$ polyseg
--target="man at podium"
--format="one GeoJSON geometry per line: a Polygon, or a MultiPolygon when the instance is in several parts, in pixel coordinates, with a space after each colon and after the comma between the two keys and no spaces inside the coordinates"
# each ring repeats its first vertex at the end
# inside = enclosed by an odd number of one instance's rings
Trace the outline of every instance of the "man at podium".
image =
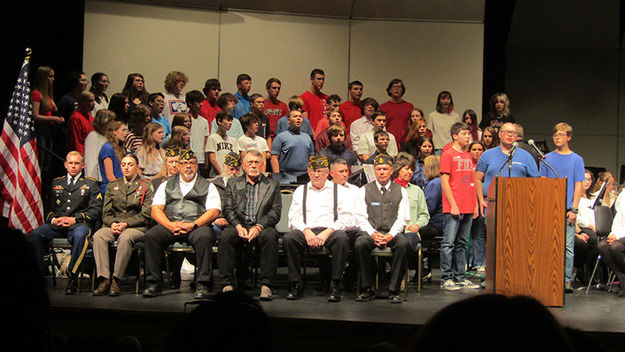
{"type": "Polygon", "coordinates": [[[485,218],[484,209],[487,205],[485,199],[490,182],[498,175],[504,177],[538,177],[538,172],[536,164],[532,156],[528,152],[513,145],[517,138],[517,131],[516,126],[512,123],[504,123],[499,131],[500,145],[484,152],[478,162],[474,174],[480,206],[481,213],[485,218]],[[480,188],[483,191],[479,192],[480,188]]]}

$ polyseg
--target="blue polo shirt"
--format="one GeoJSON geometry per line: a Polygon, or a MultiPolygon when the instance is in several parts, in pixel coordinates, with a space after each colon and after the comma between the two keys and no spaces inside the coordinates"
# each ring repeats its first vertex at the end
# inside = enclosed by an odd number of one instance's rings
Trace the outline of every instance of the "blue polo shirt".
{"type": "MultiPolygon", "coordinates": [[[[569,154],[560,154],[555,151],[546,154],[544,161],[555,169],[558,174],[559,178],[568,178],[567,183],[567,209],[572,207],[576,182],[582,182],[585,180],[584,169],[584,162],[582,157],[573,152],[569,154]]],[[[538,175],[552,178],[556,178],[556,176],[550,168],[543,164],[542,163],[538,175]]]]}
{"type": "Polygon", "coordinates": [[[159,117],[152,117],[151,120],[153,123],[157,123],[164,127],[163,128],[164,134],[163,139],[167,138],[171,133],[172,130],[171,125],[167,118],[162,115],[157,116],[159,117]]]}
{"type": "MultiPolygon", "coordinates": [[[[288,115],[285,115],[279,119],[276,125],[275,132],[274,132],[276,136],[282,132],[289,130],[288,115]]],[[[300,126],[300,131],[309,135],[313,140],[314,136],[314,132],[310,122],[307,118],[303,118],[301,128],[300,126]]]]}
{"type": "Polygon", "coordinates": [[[279,160],[280,172],[306,172],[308,167],[309,157],[314,154],[315,151],[313,143],[309,135],[302,133],[295,133],[289,130],[287,130],[277,135],[272,143],[271,154],[279,156],[279,160]]]}
{"type": "MultiPolygon", "coordinates": [[[[507,154],[503,153],[500,146],[498,146],[484,152],[478,161],[475,171],[484,173],[483,194],[487,197],[487,191],[490,183],[507,159],[507,154]]],[[[510,177],[538,177],[538,172],[536,164],[532,156],[525,150],[517,148],[513,156],[510,177]]],[[[499,176],[508,177],[508,166],[504,166],[499,176]]]]}
{"type": "Polygon", "coordinates": [[[249,101],[249,96],[243,97],[238,90],[234,95],[238,99],[238,103],[236,104],[234,108],[233,113],[234,118],[238,119],[242,116],[250,112],[251,108],[249,101]]]}

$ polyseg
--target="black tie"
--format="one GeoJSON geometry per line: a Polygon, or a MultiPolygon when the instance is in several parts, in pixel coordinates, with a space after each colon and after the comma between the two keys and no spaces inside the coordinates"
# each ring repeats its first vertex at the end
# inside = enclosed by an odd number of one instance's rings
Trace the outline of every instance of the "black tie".
{"type": "Polygon", "coordinates": [[[77,176],[72,176],[70,177],[69,186],[72,186],[74,184],[75,180],[75,177],[77,176]]]}
{"type": "Polygon", "coordinates": [[[387,189],[383,186],[380,188],[382,195],[384,195],[386,193],[387,189]]]}

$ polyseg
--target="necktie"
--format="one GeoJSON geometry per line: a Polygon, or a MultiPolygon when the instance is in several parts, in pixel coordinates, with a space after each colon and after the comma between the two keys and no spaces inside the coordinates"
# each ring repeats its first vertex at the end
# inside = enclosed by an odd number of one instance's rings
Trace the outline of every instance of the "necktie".
{"type": "Polygon", "coordinates": [[[69,186],[72,186],[75,182],[75,180],[76,176],[71,176],[69,182],[69,186]]]}
{"type": "Polygon", "coordinates": [[[387,190],[383,185],[380,189],[383,196],[387,191],[387,190]]]}

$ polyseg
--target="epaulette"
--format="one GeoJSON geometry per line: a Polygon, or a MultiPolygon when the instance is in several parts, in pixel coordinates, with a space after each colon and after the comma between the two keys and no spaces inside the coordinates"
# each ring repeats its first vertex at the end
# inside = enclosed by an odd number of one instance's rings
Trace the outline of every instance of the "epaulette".
{"type": "Polygon", "coordinates": [[[97,181],[95,178],[87,176],[84,176],[85,179],[88,179],[93,181],[97,181]]]}
{"type": "Polygon", "coordinates": [[[66,175],[62,176],[61,176],[54,178],[54,180],[61,179],[63,179],[67,177],[66,175]]]}

